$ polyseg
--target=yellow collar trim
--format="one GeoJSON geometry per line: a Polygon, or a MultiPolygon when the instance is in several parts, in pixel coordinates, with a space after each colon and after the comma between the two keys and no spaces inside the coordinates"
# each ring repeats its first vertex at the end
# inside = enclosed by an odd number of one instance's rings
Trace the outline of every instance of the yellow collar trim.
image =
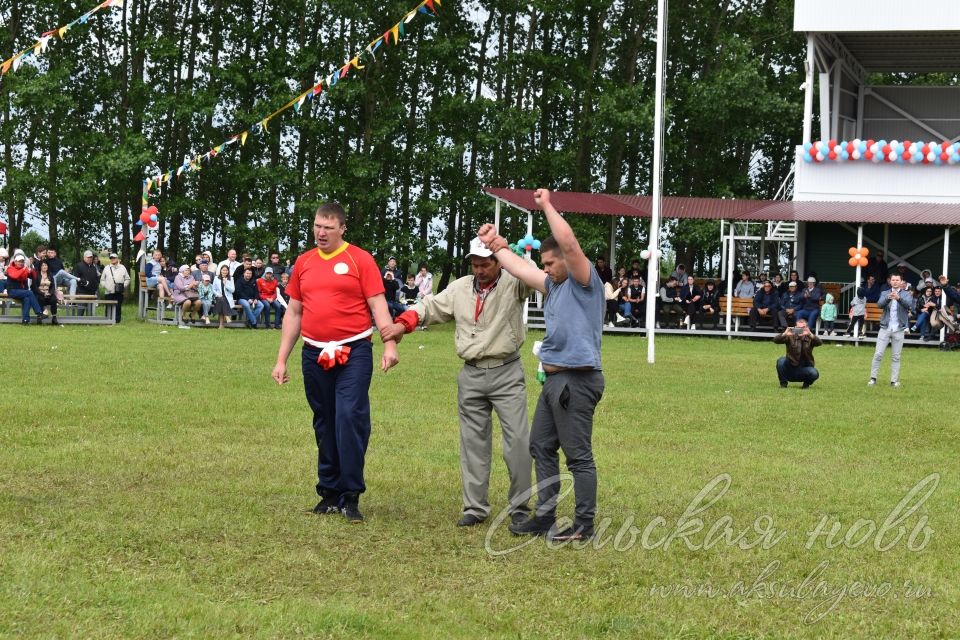
{"type": "Polygon", "coordinates": [[[321,258],[325,260],[329,260],[337,256],[343,252],[349,247],[349,243],[343,241],[343,244],[331,253],[324,253],[321,249],[317,248],[317,253],[321,258]]]}

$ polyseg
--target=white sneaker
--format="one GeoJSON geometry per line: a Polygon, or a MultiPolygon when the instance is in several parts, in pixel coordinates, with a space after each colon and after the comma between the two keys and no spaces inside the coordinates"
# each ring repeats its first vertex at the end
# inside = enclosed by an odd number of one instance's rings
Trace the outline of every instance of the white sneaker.
{"type": "Polygon", "coordinates": [[[870,378],[867,384],[869,386],[875,386],[876,384],[876,379],[874,378],[870,378]]]}
{"type": "Polygon", "coordinates": [[[696,326],[695,324],[691,324],[689,328],[690,328],[691,331],[696,330],[696,326]]]}
{"type": "Polygon", "coordinates": [[[689,326],[690,322],[690,318],[689,315],[685,315],[683,320],[683,324],[689,326]]]}
{"type": "Polygon", "coordinates": [[[615,324],[611,322],[607,322],[605,326],[607,328],[614,328],[615,324]]]}
{"type": "Polygon", "coordinates": [[[894,388],[898,388],[902,385],[900,385],[899,381],[893,381],[889,384],[894,388]]]}
{"type": "Polygon", "coordinates": [[[626,321],[625,317],[618,313],[617,315],[616,313],[616,321],[617,323],[621,323],[626,321]]]}

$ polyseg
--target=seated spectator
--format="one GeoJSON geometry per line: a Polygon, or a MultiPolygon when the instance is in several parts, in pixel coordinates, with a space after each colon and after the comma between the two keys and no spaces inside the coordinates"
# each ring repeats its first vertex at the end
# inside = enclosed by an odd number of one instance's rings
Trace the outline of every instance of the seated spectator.
{"type": "Polygon", "coordinates": [[[622,286],[614,286],[614,282],[609,281],[604,283],[604,292],[606,307],[605,323],[607,327],[613,327],[619,322],[624,320],[619,311],[621,290],[622,286]]]}
{"type": "Polygon", "coordinates": [[[208,325],[210,324],[209,315],[215,301],[214,293],[210,275],[209,273],[204,273],[200,279],[197,290],[198,296],[202,309],[202,313],[201,320],[208,325]]]}
{"type": "Polygon", "coordinates": [[[677,263],[675,270],[670,274],[673,277],[677,280],[678,284],[681,288],[687,284],[687,279],[688,275],[685,270],[685,265],[681,263],[677,263]]]}
{"type": "Polygon", "coordinates": [[[628,279],[626,267],[621,266],[617,269],[617,273],[614,280],[617,283],[624,279],[628,279]]]}
{"type": "Polygon", "coordinates": [[[269,328],[271,310],[274,311],[274,329],[280,329],[285,308],[279,301],[277,292],[278,282],[275,278],[272,267],[265,267],[264,272],[262,277],[256,281],[260,299],[264,305],[264,314],[266,328],[269,328]]]}
{"type": "Polygon", "coordinates": [[[798,289],[798,283],[795,281],[789,281],[787,293],[783,294],[780,301],[780,308],[778,312],[778,323],[776,329],[781,330],[785,328],[795,326],[798,311],[802,308],[804,300],[802,293],[798,289]]]}
{"type": "Polygon", "coordinates": [[[643,271],[639,260],[634,259],[631,263],[630,267],[626,273],[626,277],[629,279],[635,276],[638,277],[643,277],[643,271]]]}
{"type": "Polygon", "coordinates": [[[624,317],[631,327],[640,327],[645,305],[645,288],[640,277],[631,277],[626,289],[623,293],[623,299],[625,303],[623,306],[624,313],[624,317]]]}
{"type": "Polygon", "coordinates": [[[239,266],[240,268],[241,263],[237,261],[237,253],[235,249],[230,249],[227,254],[227,258],[219,263],[216,267],[217,277],[219,277],[221,267],[228,266],[231,279],[239,266]]]}
{"type": "Polygon", "coordinates": [[[822,342],[820,338],[812,334],[805,320],[798,319],[796,326],[788,329],[774,337],[775,344],[786,344],[786,355],[778,359],[776,366],[780,387],[787,388],[789,382],[803,382],[802,388],[809,388],[819,377],[819,373],[815,366],[813,348],[820,346],[822,342]]]}
{"type": "Polygon", "coordinates": [[[275,252],[271,252],[269,256],[267,265],[273,269],[274,278],[279,282],[281,275],[286,271],[284,267],[281,263],[279,254],[275,252]]]}
{"type": "Polygon", "coordinates": [[[820,302],[823,298],[823,291],[817,284],[816,276],[810,275],[807,280],[807,287],[802,291],[803,302],[802,306],[797,312],[797,318],[806,320],[809,328],[815,332],[816,323],[820,313],[820,302]]]}
{"type": "Polygon", "coordinates": [[[52,318],[51,325],[58,325],[57,313],[58,293],[55,281],[55,277],[50,270],[50,263],[48,259],[40,263],[39,272],[36,277],[32,277],[31,288],[41,309],[48,306],[50,310],[49,314],[37,315],[37,324],[41,324],[43,318],[48,316],[52,318]]]}
{"type": "Polygon", "coordinates": [[[253,329],[257,328],[260,315],[263,312],[264,306],[263,302],[259,299],[259,292],[256,285],[256,281],[253,280],[253,270],[251,266],[244,269],[242,277],[239,281],[234,281],[235,289],[235,296],[237,303],[241,306],[246,317],[246,324],[248,328],[253,329]]]}
{"type": "Polygon", "coordinates": [[[598,257],[595,263],[595,268],[602,282],[607,283],[611,281],[613,277],[613,273],[609,266],[607,266],[604,258],[598,257]]]}
{"type": "MultiPolygon", "coordinates": [[[[98,295],[101,274],[99,261],[95,259],[95,254],[89,250],[84,251],[82,260],[75,265],[74,272],[79,279],[77,290],[77,295],[98,295]]],[[[82,307],[79,313],[83,313],[82,307]]]]}
{"type": "Polygon", "coordinates": [[[397,259],[393,256],[389,256],[386,267],[385,266],[381,274],[384,278],[388,272],[392,273],[394,281],[399,284],[404,281],[403,275],[397,264],[397,259]]]}
{"type": "Polygon", "coordinates": [[[161,256],[159,260],[160,272],[161,277],[158,278],[157,284],[158,296],[162,298],[172,298],[175,279],[180,273],[166,257],[161,256]]]}
{"type": "MultiPolygon", "coordinates": [[[[686,276],[684,285],[681,289],[681,294],[682,302],[686,315],[683,320],[684,324],[692,330],[696,330],[696,317],[699,312],[701,304],[703,292],[695,283],[695,278],[692,276],[686,276]]],[[[682,269],[684,265],[678,265],[678,270],[682,269]]]]}
{"type": "Polygon", "coordinates": [[[0,293],[3,293],[6,288],[6,269],[8,265],[9,254],[7,249],[4,247],[0,247],[0,293]]]}
{"type": "Polygon", "coordinates": [[[773,276],[771,280],[774,289],[778,294],[778,296],[782,296],[783,293],[786,292],[787,288],[786,284],[783,280],[781,275],[778,273],[773,276]]]}
{"type": "Polygon", "coordinates": [[[778,314],[780,305],[778,293],[773,287],[771,282],[768,280],[763,282],[763,287],[754,295],[753,304],[749,312],[749,321],[751,330],[756,330],[758,324],[761,319],[768,319],[775,328],[778,323],[778,314]]]}
{"type": "Polygon", "coordinates": [[[232,276],[236,285],[239,286],[240,280],[243,280],[243,274],[246,269],[250,269],[253,273],[253,264],[251,256],[248,254],[243,254],[242,261],[238,267],[233,271],[232,276]]]}
{"type": "MultiPolygon", "coordinates": [[[[289,283],[290,275],[284,271],[280,277],[278,285],[278,300],[282,300],[285,303],[289,303],[290,297],[286,292],[287,287],[289,283]]],[[[282,305],[286,308],[286,304],[282,305]]]]}
{"type": "Polygon", "coordinates": [[[260,258],[256,258],[253,262],[253,275],[255,280],[258,280],[262,278],[265,272],[265,266],[263,260],[260,258]]]}
{"type": "Polygon", "coordinates": [[[219,269],[218,277],[213,281],[214,303],[211,312],[216,313],[219,317],[219,328],[223,329],[228,318],[232,318],[234,314],[234,299],[233,295],[235,290],[234,282],[230,276],[230,270],[229,265],[223,264],[219,269]]]}
{"type": "Polygon", "coordinates": [[[936,292],[933,286],[925,286],[921,294],[917,296],[915,306],[916,321],[910,329],[914,334],[919,332],[923,341],[929,340],[929,321],[931,313],[935,310],[940,308],[941,304],[942,287],[937,287],[936,292]]]}
{"type": "Polygon", "coordinates": [[[6,269],[7,291],[8,296],[21,302],[22,308],[22,324],[29,324],[31,308],[36,315],[38,324],[48,317],[43,311],[34,293],[29,286],[29,279],[37,277],[37,272],[27,264],[26,256],[22,253],[15,253],[11,263],[6,269]]]}
{"type": "Polygon", "coordinates": [[[420,292],[415,282],[415,276],[409,274],[406,278],[406,284],[400,288],[400,295],[402,302],[408,306],[416,304],[420,297],[420,292]]]}
{"type": "MultiPolygon", "coordinates": [[[[67,272],[64,267],[63,261],[58,257],[56,248],[52,246],[48,247],[45,260],[56,284],[54,286],[68,286],[70,296],[75,296],[79,282],[79,278],[67,272]]],[[[40,265],[35,265],[38,269],[40,265]]]]}
{"type": "Polygon", "coordinates": [[[955,286],[950,285],[946,275],[941,275],[938,279],[943,294],[947,299],[947,307],[960,305],[960,290],[955,286]]]}
{"type": "Polygon", "coordinates": [[[661,313],[662,323],[669,328],[679,328],[684,314],[680,292],[676,279],[671,276],[660,289],[661,313]]]}
{"type": "Polygon", "coordinates": [[[619,317],[616,323],[628,326],[632,326],[631,318],[632,316],[632,304],[629,300],[630,296],[629,285],[630,279],[625,277],[619,281],[619,288],[618,305],[619,317]]]}
{"type": "Polygon", "coordinates": [[[858,293],[851,301],[850,307],[848,315],[850,321],[844,335],[852,336],[856,330],[857,337],[862,337],[864,334],[864,325],[866,313],[866,300],[858,293]]]}
{"type": "Polygon", "coordinates": [[[756,293],[756,288],[755,284],[751,279],[750,273],[748,271],[744,271],[741,275],[741,279],[737,284],[734,290],[734,297],[741,298],[753,298],[756,293]]]}
{"type": "Polygon", "coordinates": [[[868,275],[867,278],[866,284],[857,290],[857,296],[864,298],[865,302],[875,304],[879,299],[881,291],[881,287],[873,275],[868,275]]]}
{"type": "Polygon", "coordinates": [[[115,324],[121,323],[124,297],[130,286],[130,276],[125,265],[120,263],[118,254],[112,252],[108,255],[110,262],[102,271],[100,285],[104,291],[104,298],[115,301],[114,312],[115,324]]]}
{"type": "Polygon", "coordinates": [[[400,295],[400,284],[394,277],[393,271],[389,270],[385,270],[382,277],[388,309],[393,319],[406,310],[406,306],[399,301],[400,295]]]}
{"type": "Polygon", "coordinates": [[[426,299],[433,295],[433,278],[431,273],[429,272],[426,264],[422,263],[419,267],[419,271],[415,279],[415,283],[419,290],[419,299],[426,299]]]}
{"type": "Polygon", "coordinates": [[[197,269],[192,272],[193,277],[196,279],[198,283],[202,281],[204,275],[209,275],[212,281],[214,275],[211,269],[210,262],[206,258],[201,256],[200,260],[197,266],[197,269]]]}
{"type": "Polygon", "coordinates": [[[190,265],[185,264],[180,267],[179,274],[175,279],[173,290],[173,299],[174,303],[181,306],[181,326],[185,326],[188,321],[196,322],[203,306],[200,301],[198,292],[199,284],[192,275],[190,265]]]}
{"type": "Polygon", "coordinates": [[[714,280],[708,280],[702,293],[700,304],[700,313],[704,322],[711,319],[714,328],[719,325],[720,303],[720,292],[714,280]]]}

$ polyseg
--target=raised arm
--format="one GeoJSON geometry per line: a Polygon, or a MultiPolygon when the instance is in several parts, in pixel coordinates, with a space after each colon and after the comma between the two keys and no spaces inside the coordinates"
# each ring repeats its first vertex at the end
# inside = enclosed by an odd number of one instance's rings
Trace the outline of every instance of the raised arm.
{"type": "Polygon", "coordinates": [[[485,246],[496,254],[497,259],[504,269],[529,287],[542,293],[546,293],[545,280],[546,276],[544,272],[531,263],[510,251],[508,244],[505,239],[498,235],[497,228],[493,224],[487,223],[480,228],[478,235],[485,246]]]}
{"type": "Polygon", "coordinates": [[[534,192],[535,202],[543,209],[553,236],[563,253],[568,272],[579,284],[586,286],[591,282],[593,266],[582,250],[571,227],[552,205],[549,190],[540,188],[534,192]]]}

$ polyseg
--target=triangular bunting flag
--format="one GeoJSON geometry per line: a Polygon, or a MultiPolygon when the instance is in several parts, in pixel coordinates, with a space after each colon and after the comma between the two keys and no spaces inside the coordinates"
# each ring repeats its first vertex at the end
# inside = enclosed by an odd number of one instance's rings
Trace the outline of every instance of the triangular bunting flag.
{"type": "Polygon", "coordinates": [[[69,28],[68,26],[63,26],[57,32],[61,40],[63,40],[65,35],[69,28]]]}
{"type": "Polygon", "coordinates": [[[340,79],[345,78],[347,74],[350,67],[349,63],[340,68],[339,77],[340,79]]]}
{"type": "Polygon", "coordinates": [[[365,65],[360,65],[359,63],[359,59],[358,57],[354,57],[350,62],[351,65],[355,68],[359,70],[365,68],[365,65]]]}
{"type": "Polygon", "coordinates": [[[399,31],[400,25],[399,23],[393,27],[391,31],[393,36],[394,40],[395,43],[399,42],[399,31]]]}
{"type": "Polygon", "coordinates": [[[408,23],[413,20],[416,15],[416,11],[412,11],[405,17],[404,22],[404,23],[408,23]]]}
{"type": "Polygon", "coordinates": [[[240,135],[241,146],[245,145],[246,140],[248,135],[248,131],[243,131],[240,135]]]}

